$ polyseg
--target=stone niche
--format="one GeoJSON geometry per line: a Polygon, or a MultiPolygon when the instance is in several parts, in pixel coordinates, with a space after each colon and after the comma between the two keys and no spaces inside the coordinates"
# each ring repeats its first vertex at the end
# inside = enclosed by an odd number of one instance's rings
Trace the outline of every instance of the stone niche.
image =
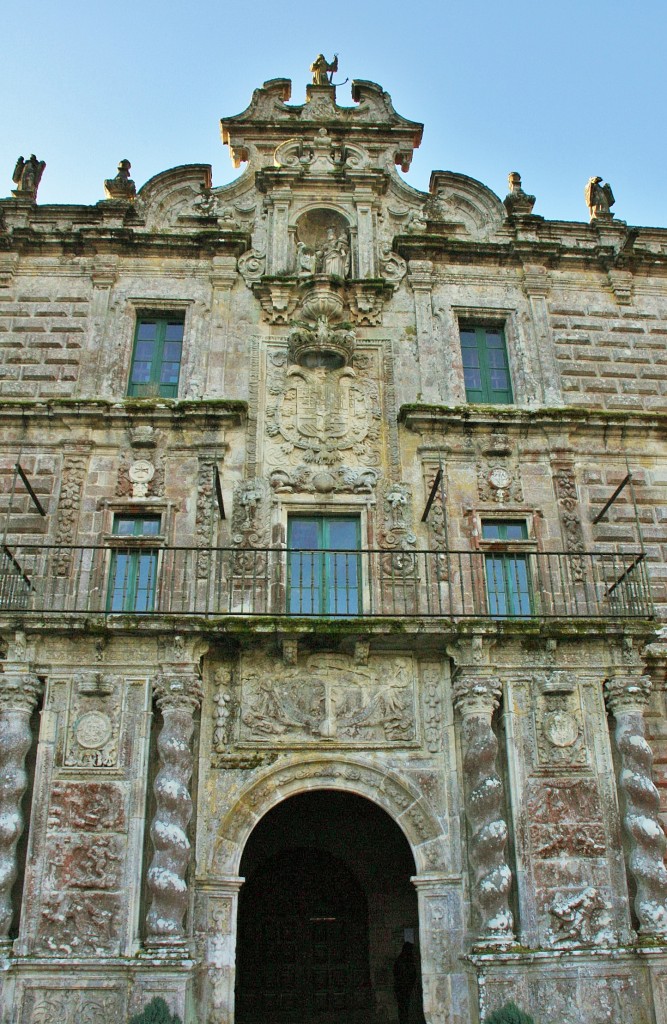
{"type": "Polygon", "coordinates": [[[317,274],[322,274],[342,278],[351,277],[350,235],[348,221],[340,212],[326,208],[314,208],[306,211],[300,215],[293,230],[293,244],[296,255],[296,273],[301,279],[317,274]]]}

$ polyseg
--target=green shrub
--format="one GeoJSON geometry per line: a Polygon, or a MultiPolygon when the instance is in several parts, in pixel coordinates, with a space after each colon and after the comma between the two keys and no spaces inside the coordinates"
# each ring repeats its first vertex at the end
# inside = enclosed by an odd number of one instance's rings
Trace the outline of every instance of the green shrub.
{"type": "Polygon", "coordinates": [[[535,1024],[533,1018],[519,1009],[514,1002],[509,1002],[486,1018],[483,1024],[535,1024]]]}
{"type": "Polygon", "coordinates": [[[160,997],[155,997],[145,1008],[140,1014],[135,1015],[130,1019],[129,1024],[181,1024],[180,1018],[175,1014],[172,1015],[166,1002],[160,997]]]}

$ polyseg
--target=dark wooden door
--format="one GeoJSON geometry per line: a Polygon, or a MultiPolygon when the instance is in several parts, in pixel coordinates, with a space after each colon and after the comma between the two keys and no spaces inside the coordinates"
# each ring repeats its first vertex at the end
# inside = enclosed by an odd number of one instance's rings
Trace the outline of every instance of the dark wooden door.
{"type": "Polygon", "coordinates": [[[367,908],[364,893],[350,869],[339,859],[318,850],[302,849],[287,851],[265,862],[244,885],[240,893],[237,959],[237,1020],[242,1024],[340,1024],[366,1020],[372,1001],[369,978],[367,908]]]}

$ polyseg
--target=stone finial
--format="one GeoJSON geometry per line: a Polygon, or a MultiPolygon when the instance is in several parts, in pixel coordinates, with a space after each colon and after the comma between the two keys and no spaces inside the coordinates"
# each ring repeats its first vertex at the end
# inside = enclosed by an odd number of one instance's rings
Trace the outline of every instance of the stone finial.
{"type": "Polygon", "coordinates": [[[602,179],[600,176],[590,177],[585,189],[585,199],[589,210],[590,220],[609,221],[613,219],[614,215],[610,209],[615,203],[615,201],[611,187],[608,183],[601,185],[602,179]]]}
{"type": "Polygon", "coordinates": [[[329,63],[321,52],[310,66],[310,70],[313,75],[313,85],[332,85],[332,79],[333,75],[338,69],[338,55],[335,53],[333,62],[329,63]]]}
{"type": "Polygon", "coordinates": [[[38,161],[33,153],[26,162],[21,155],[18,159],[11,179],[16,183],[17,188],[11,192],[17,198],[27,198],[35,200],[40,182],[46,165],[45,161],[38,161]]]}
{"type": "Polygon", "coordinates": [[[105,180],[104,185],[105,195],[107,199],[116,200],[133,200],[136,196],[136,188],[135,183],[130,177],[131,162],[127,159],[123,159],[118,163],[117,174],[114,178],[105,180]]]}
{"type": "Polygon", "coordinates": [[[509,191],[504,200],[504,204],[508,212],[512,216],[527,216],[531,214],[536,200],[535,196],[525,193],[522,187],[520,174],[515,171],[509,173],[508,178],[509,191]]]}

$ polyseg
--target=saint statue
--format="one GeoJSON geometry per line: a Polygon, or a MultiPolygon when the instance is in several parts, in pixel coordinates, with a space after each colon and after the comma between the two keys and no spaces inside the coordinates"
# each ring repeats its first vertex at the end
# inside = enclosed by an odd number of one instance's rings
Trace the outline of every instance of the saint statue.
{"type": "Polygon", "coordinates": [[[333,75],[338,69],[338,55],[334,54],[334,59],[332,63],[328,63],[323,54],[320,53],[314,62],[311,64],[310,69],[313,75],[313,85],[331,85],[333,75]]]}
{"type": "Polygon", "coordinates": [[[41,178],[46,165],[45,161],[38,161],[35,154],[31,154],[29,160],[25,161],[22,156],[18,158],[13,175],[13,180],[18,187],[12,192],[16,196],[25,196],[29,198],[35,199],[41,178]]]}
{"type": "Polygon", "coordinates": [[[343,278],[347,276],[349,253],[349,248],[347,240],[343,234],[337,236],[334,227],[328,227],[326,233],[326,239],[321,247],[317,251],[317,260],[322,273],[343,278]]]}
{"type": "Polygon", "coordinates": [[[614,205],[615,201],[611,187],[608,183],[601,185],[602,179],[599,175],[589,179],[585,189],[585,198],[588,206],[591,221],[595,219],[609,220],[613,218],[610,208],[614,205]]]}

